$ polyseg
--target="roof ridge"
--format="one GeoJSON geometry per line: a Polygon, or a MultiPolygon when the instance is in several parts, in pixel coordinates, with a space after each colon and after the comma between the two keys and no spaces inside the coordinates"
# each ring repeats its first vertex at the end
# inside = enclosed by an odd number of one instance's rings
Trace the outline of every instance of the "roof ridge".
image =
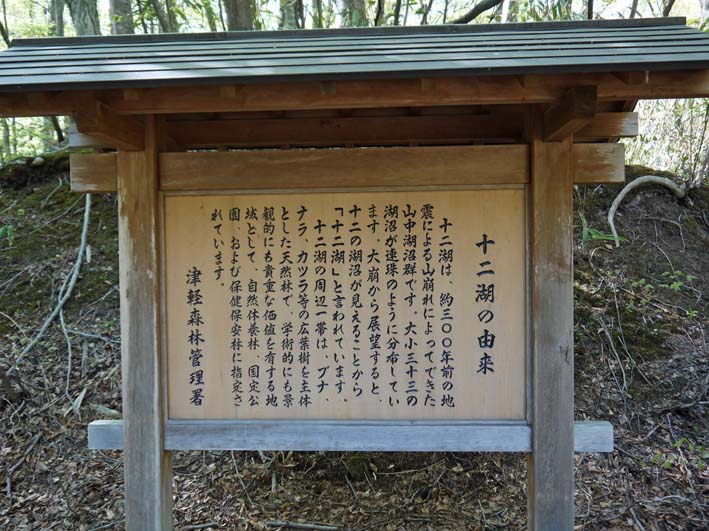
{"type": "Polygon", "coordinates": [[[655,18],[539,22],[476,24],[457,24],[414,26],[388,26],[356,28],[253,31],[149,34],[64,37],[50,37],[15,39],[10,43],[10,48],[18,48],[34,46],[50,46],[72,44],[164,42],[235,40],[240,39],[246,40],[272,37],[283,38],[315,38],[333,36],[403,35],[426,34],[430,33],[449,34],[481,33],[497,31],[530,31],[550,29],[621,28],[686,25],[686,17],[663,17],[655,18]]]}

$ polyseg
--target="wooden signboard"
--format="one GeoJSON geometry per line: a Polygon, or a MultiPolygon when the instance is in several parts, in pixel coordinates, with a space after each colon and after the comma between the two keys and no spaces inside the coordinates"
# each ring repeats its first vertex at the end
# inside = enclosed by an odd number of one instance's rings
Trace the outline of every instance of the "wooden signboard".
{"type": "MultiPolygon", "coordinates": [[[[637,99],[709,95],[705,44],[677,19],[655,21],[593,22],[463,30],[413,30],[346,32],[348,47],[361,38],[382,48],[343,69],[339,56],[343,34],[309,33],[308,49],[320,50],[317,65],[286,65],[282,45],[301,47],[305,33],[283,33],[261,52],[269,68],[216,67],[187,70],[114,70],[57,75],[58,70],[5,77],[4,116],[72,114],[85,145],[117,147],[117,153],[72,154],[72,189],[84,192],[118,192],[123,420],[94,421],[89,425],[89,447],[124,450],[126,530],[172,530],[171,451],[180,450],[395,451],[484,451],[528,453],[528,529],[538,531],[574,529],[574,451],[613,451],[613,432],[609,422],[574,421],[573,280],[573,185],[624,181],[624,150],[617,138],[637,134],[637,115],[629,112],[637,99]],[[524,44],[528,28],[549,38],[595,42],[594,33],[614,35],[613,47],[650,32],[690,40],[694,51],[669,53],[658,44],[598,57],[568,53],[560,64],[526,46],[500,51],[510,57],[450,59],[450,45],[487,39],[484,30],[524,44]],[[407,39],[441,40],[435,60],[392,61],[380,52],[407,39]]],[[[241,50],[251,35],[218,35],[185,43],[189,52],[209,56],[216,44],[241,50]]],[[[96,39],[75,41],[110,59],[113,49],[180,47],[181,38],[103,47],[96,39]]],[[[21,74],[25,54],[50,53],[54,46],[37,42],[5,53],[21,74]]]]}
{"type": "Polygon", "coordinates": [[[200,195],[164,195],[164,265],[168,414],[171,419],[393,419],[526,420],[527,321],[526,194],[523,186],[503,188],[323,193],[275,193],[200,195]]]}

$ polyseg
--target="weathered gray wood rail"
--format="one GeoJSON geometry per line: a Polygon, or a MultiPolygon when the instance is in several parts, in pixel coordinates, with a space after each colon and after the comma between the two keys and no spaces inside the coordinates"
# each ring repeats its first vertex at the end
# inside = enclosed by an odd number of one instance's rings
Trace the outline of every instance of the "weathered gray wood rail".
{"type": "MultiPolygon", "coordinates": [[[[164,436],[165,450],[266,450],[311,451],[390,451],[395,448],[399,451],[469,451],[498,452],[532,452],[532,427],[524,421],[327,421],[260,420],[225,421],[171,420],[165,425],[164,436]]],[[[579,421],[574,424],[574,446],[576,452],[612,452],[614,444],[612,424],[602,421],[579,421]]],[[[88,424],[88,448],[96,450],[123,450],[123,420],[99,420],[88,424]]]]}

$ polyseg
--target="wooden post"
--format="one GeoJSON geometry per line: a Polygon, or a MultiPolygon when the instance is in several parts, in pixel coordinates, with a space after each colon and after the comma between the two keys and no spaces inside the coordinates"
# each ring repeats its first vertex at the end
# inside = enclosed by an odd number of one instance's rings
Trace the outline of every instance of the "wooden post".
{"type": "Polygon", "coordinates": [[[530,135],[531,147],[531,177],[530,194],[532,270],[531,274],[532,344],[532,401],[530,410],[532,427],[532,451],[528,459],[528,513],[530,531],[569,531],[573,530],[574,516],[573,331],[572,215],[573,149],[571,138],[558,142],[543,142],[541,113],[532,119],[530,135]]]}
{"type": "Polygon", "coordinates": [[[160,285],[158,189],[158,152],[154,117],[150,116],[146,119],[145,151],[119,151],[117,158],[117,185],[119,201],[119,253],[121,304],[121,345],[123,390],[125,503],[126,531],[165,531],[173,529],[171,483],[171,455],[164,450],[164,432],[165,414],[163,405],[160,345],[160,285]]]}

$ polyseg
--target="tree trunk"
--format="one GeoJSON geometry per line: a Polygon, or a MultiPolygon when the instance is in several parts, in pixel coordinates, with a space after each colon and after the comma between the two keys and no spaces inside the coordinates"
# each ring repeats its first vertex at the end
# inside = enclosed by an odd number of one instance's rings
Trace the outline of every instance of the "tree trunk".
{"type": "Polygon", "coordinates": [[[451,21],[451,23],[456,24],[466,24],[470,22],[479,16],[483,13],[497,6],[503,2],[503,0],[482,0],[466,13],[455,20],[451,21]]]}
{"type": "Polygon", "coordinates": [[[401,6],[402,0],[396,0],[394,10],[394,16],[393,25],[396,26],[400,25],[400,18],[401,6]]]}
{"type": "Polygon", "coordinates": [[[312,0],[313,8],[313,28],[323,28],[323,5],[322,0],[312,0]]]}
{"type": "Polygon", "coordinates": [[[674,5],[676,0],[668,0],[663,10],[662,16],[665,17],[669,17],[671,11],[674,5]]]}
{"type": "Polygon", "coordinates": [[[97,6],[97,0],[67,0],[67,2],[75,30],[77,35],[101,35],[100,29],[99,16],[97,6]]]}
{"type": "Polygon", "coordinates": [[[147,24],[145,18],[145,14],[142,6],[143,6],[142,2],[138,1],[137,3],[138,17],[139,22],[141,27],[143,31],[143,33],[149,33],[147,24]]]}
{"type": "Polygon", "coordinates": [[[635,18],[635,17],[637,13],[638,4],[638,0],[633,0],[632,2],[631,9],[629,17],[631,19],[635,18]]]}
{"type": "Polygon", "coordinates": [[[165,0],[167,17],[169,26],[169,32],[179,32],[179,25],[176,18],[176,13],[174,9],[174,0],[165,0]]]}
{"type": "Polygon", "coordinates": [[[131,0],[110,0],[109,5],[109,9],[111,20],[111,28],[112,34],[133,34],[135,33],[131,7],[131,0]]]}
{"type": "Polygon", "coordinates": [[[65,140],[65,136],[60,124],[57,116],[50,116],[46,118],[47,136],[46,149],[48,150],[55,143],[51,140],[52,136],[56,138],[56,144],[61,144],[65,140]]]}
{"type": "Polygon", "coordinates": [[[211,32],[216,32],[217,30],[216,13],[212,4],[211,0],[204,0],[203,5],[204,13],[207,20],[208,27],[211,32]]]}
{"type": "Polygon", "coordinates": [[[0,33],[5,44],[8,48],[11,44],[11,39],[10,39],[8,30],[2,22],[0,22],[0,33]]]}
{"type": "Polygon", "coordinates": [[[160,32],[166,33],[171,31],[170,20],[166,14],[165,10],[158,0],[150,0],[150,3],[154,10],[160,27],[160,32]]]}
{"type": "Polygon", "coordinates": [[[420,24],[423,25],[428,25],[429,23],[428,18],[433,4],[433,0],[428,0],[428,3],[423,5],[423,10],[421,22],[420,24]]]}
{"type": "MultiPolygon", "coordinates": [[[[361,27],[369,25],[367,18],[366,7],[366,0],[338,0],[338,5],[341,21],[341,27],[361,27]]],[[[401,5],[399,1],[397,5],[401,5]]]]}
{"type": "Polygon", "coordinates": [[[2,148],[3,160],[5,162],[9,161],[12,155],[11,150],[11,145],[10,129],[7,118],[2,118],[1,121],[2,125],[3,139],[3,144],[2,148]]]}
{"type": "Polygon", "coordinates": [[[252,12],[252,4],[251,0],[223,0],[226,14],[226,23],[228,31],[245,30],[254,30],[252,12]]]}
{"type": "Polygon", "coordinates": [[[49,9],[50,7],[50,21],[53,28],[53,34],[60,37],[64,35],[64,7],[65,5],[64,0],[50,0],[49,9]]]}
{"type": "Polygon", "coordinates": [[[280,0],[281,12],[280,29],[298,29],[304,27],[304,13],[302,0],[280,0]]]}

